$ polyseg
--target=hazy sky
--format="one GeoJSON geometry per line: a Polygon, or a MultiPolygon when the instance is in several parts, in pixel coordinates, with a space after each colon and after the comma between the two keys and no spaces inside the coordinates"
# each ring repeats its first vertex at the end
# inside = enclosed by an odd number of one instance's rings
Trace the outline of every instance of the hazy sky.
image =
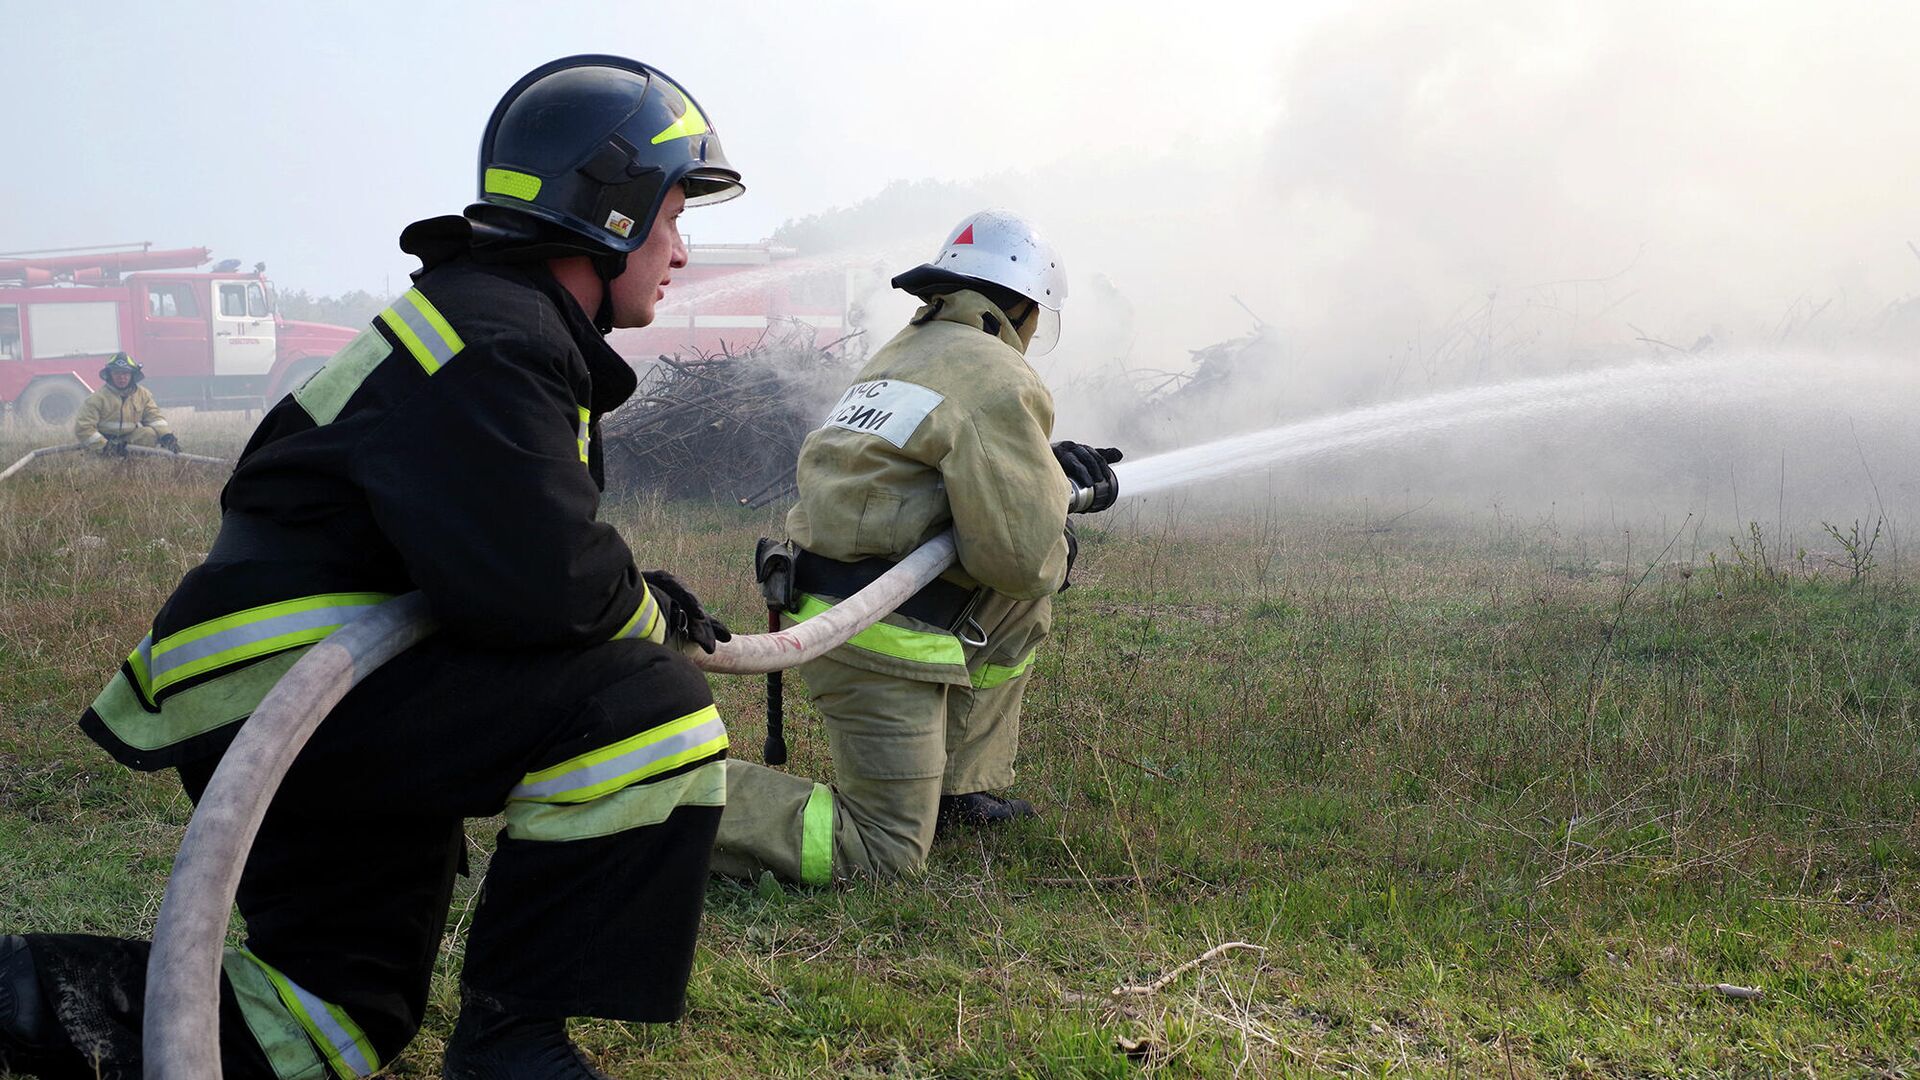
{"type": "Polygon", "coordinates": [[[211,245],[218,255],[265,261],[282,285],[329,293],[398,279],[414,265],[393,247],[399,228],[415,218],[456,210],[473,197],[476,143],[493,102],[520,74],[546,60],[576,52],[617,52],[657,64],[700,97],[750,190],[736,203],[686,217],[694,240],[754,241],[788,218],[866,197],[894,178],[960,179],[1050,163],[1091,149],[1152,152],[1230,143],[1264,129],[1274,115],[1273,68],[1318,4],[1248,15],[1208,5],[989,2],[950,8],[892,3],[375,3],[279,4],[208,2],[59,4],[45,0],[0,0],[0,72],[11,92],[0,176],[0,251],[143,239],[165,246],[211,245]]]}
{"type": "MultiPolygon", "coordinates": [[[[1132,308],[1128,319],[1083,303],[1078,326],[1127,327],[1135,363],[1177,367],[1187,350],[1246,330],[1236,294],[1327,367],[1411,349],[1435,367],[1434,342],[1490,304],[1481,330],[1570,350],[1587,340],[1763,338],[1796,306],[1833,302],[1824,319],[1862,318],[1920,290],[1919,149],[1909,105],[1920,98],[1920,6],[1907,1],[1680,3],[1652,0],[1375,0],[1366,4],[997,2],[945,5],[838,3],[88,3],[0,0],[0,74],[11,93],[0,172],[0,250],[128,240],[214,247],[217,256],[266,261],[281,285],[324,293],[397,284],[413,264],[393,246],[402,225],[470,201],[479,131],[503,88],[535,64],[576,51],[616,51],[657,63],[698,95],[750,187],[746,198],[683,219],[695,241],[754,241],[790,218],[861,201],[897,179],[982,180],[991,197],[1035,216],[1062,246],[1080,304],[1098,272],[1132,308]]],[[[930,251],[955,212],[947,205],[901,221],[895,242],[930,251]]],[[[1079,335],[1070,309],[1062,355],[1091,342],[1110,360],[1116,336],[1079,335]]]]}

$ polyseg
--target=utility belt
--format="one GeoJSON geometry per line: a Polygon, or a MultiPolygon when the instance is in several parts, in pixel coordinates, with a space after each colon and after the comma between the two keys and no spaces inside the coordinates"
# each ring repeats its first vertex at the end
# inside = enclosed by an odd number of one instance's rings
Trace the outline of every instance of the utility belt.
{"type": "Polygon", "coordinates": [[[311,525],[299,527],[285,525],[256,515],[230,510],[223,515],[220,530],[207,556],[207,562],[228,562],[247,561],[340,563],[350,558],[351,547],[344,546],[325,530],[311,525]]]}
{"type": "MultiPolygon", "coordinates": [[[[948,581],[935,579],[895,608],[895,612],[930,625],[944,628],[960,637],[963,642],[976,646],[985,645],[986,634],[972,616],[988,592],[983,588],[970,590],[948,581]]],[[[873,558],[843,563],[796,547],[793,562],[793,600],[788,610],[798,603],[798,594],[809,593],[842,599],[852,596],[897,565],[893,560],[873,558]]]]}

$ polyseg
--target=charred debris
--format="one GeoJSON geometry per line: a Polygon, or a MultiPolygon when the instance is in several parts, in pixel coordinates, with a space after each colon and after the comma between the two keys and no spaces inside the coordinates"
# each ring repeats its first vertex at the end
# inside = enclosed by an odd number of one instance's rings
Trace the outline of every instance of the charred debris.
{"type": "Polygon", "coordinates": [[[860,334],[817,345],[812,326],[777,320],[758,340],[743,348],[704,353],[694,350],[636,365],[641,382],[633,397],[601,423],[609,487],[618,492],[764,506],[792,495],[794,470],[801,444],[853,376],[862,353],[860,334]]]}

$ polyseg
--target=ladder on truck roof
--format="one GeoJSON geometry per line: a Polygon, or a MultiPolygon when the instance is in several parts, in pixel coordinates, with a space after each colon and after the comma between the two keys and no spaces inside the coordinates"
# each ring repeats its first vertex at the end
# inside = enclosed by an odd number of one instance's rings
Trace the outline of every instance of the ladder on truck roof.
{"type": "Polygon", "coordinates": [[[204,248],[154,250],[151,242],[141,242],[10,252],[0,252],[0,282],[19,283],[30,285],[49,284],[57,280],[73,280],[83,274],[112,277],[138,270],[173,269],[198,266],[210,259],[210,249],[204,248]]]}

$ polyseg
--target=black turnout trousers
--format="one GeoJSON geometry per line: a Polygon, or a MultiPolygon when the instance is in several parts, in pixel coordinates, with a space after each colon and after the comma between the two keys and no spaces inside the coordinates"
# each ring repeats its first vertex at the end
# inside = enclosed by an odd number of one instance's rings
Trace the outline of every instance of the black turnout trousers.
{"type": "MultiPolygon", "coordinates": [[[[387,1062],[419,1028],[457,874],[467,861],[463,819],[495,815],[526,774],[594,752],[706,708],[712,700],[701,672],[667,647],[627,639],[579,649],[489,653],[443,636],[428,639],[367,677],[321,725],[270,806],[237,894],[250,950],[301,986],[346,1010],[387,1062]]],[[[592,1016],[657,1023],[682,1013],[720,806],[680,805],[658,823],[565,841],[519,839],[501,831],[466,942],[463,987],[502,1009],[533,1017],[592,1016]]],[[[79,1049],[108,1068],[136,1076],[147,942],[79,935],[31,935],[30,941],[47,995],[79,1049]]],[[[223,976],[222,1041],[226,1075],[237,1079],[274,1075],[246,1030],[223,976]]],[[[215,758],[181,765],[181,782],[196,801],[212,775],[215,758]]],[[[722,752],[674,771],[697,768],[722,752]]]]}

